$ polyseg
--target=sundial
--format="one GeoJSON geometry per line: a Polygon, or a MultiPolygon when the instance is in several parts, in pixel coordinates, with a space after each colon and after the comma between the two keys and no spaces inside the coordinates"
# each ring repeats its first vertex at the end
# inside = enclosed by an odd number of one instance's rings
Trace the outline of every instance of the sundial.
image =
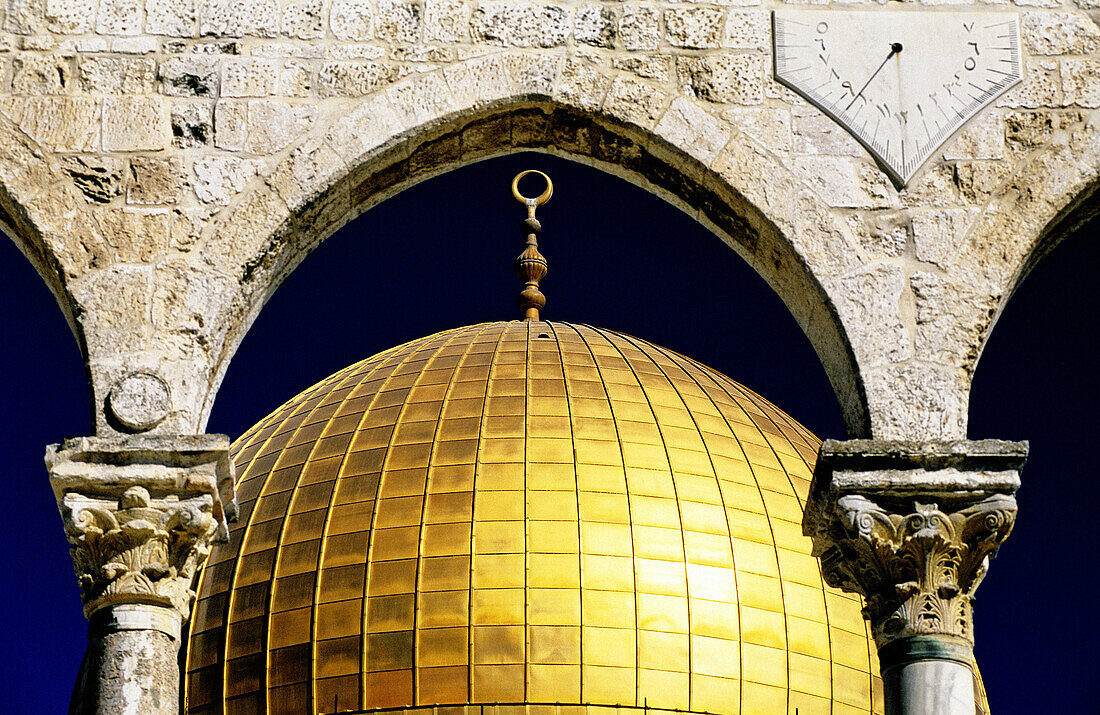
{"type": "Polygon", "coordinates": [[[776,78],[836,121],[872,154],[898,187],[903,187],[930,156],[975,115],[1023,79],[1018,15],[1006,13],[967,13],[916,11],[847,11],[785,10],[772,13],[776,78]]]}

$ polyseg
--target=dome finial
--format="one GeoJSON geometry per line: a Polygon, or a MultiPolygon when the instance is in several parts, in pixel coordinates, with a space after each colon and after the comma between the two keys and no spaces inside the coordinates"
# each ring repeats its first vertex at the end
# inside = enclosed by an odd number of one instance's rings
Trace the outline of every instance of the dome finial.
{"type": "Polygon", "coordinates": [[[548,263],[538,250],[537,238],[542,226],[535,217],[536,208],[549,200],[553,192],[553,186],[550,179],[545,173],[535,170],[527,170],[517,174],[512,183],[512,195],[527,207],[527,217],[523,223],[526,234],[526,246],[515,262],[515,272],[518,278],[525,282],[525,287],[518,297],[519,306],[524,313],[524,320],[540,320],[540,311],[546,303],[546,299],[539,289],[539,283],[545,276],[548,270],[548,263]],[[546,189],[536,198],[528,198],[519,193],[519,181],[528,174],[536,174],[546,181],[546,189]]]}

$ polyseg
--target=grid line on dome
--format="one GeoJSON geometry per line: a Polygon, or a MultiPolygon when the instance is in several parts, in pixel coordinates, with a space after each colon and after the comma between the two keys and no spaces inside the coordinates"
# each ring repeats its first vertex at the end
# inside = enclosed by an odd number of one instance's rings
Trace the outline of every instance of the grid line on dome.
{"type": "MultiPolygon", "coordinates": [[[[704,434],[694,414],[685,401],[685,409],[691,418],[709,462],[713,473],[717,478],[718,470],[713,457],[706,448],[706,442],[704,434]]],[[[633,339],[628,336],[622,336],[636,348],[648,356],[672,385],[673,380],[666,369],[645,350],[646,342],[633,339]]],[[[741,603],[740,587],[737,576],[736,563],[736,556],[730,549],[730,560],[734,592],[737,603],[741,603]]],[[[741,650],[743,641],[742,626],[743,622],[739,606],[738,621],[738,637],[736,642],[737,658],[740,662],[742,656],[741,650]]],[[[716,491],[728,532],[729,530],[728,515],[725,500],[720,489],[716,491]]],[[[668,363],[684,373],[685,377],[698,387],[692,375],[669,359],[668,363]]],[[[739,676],[738,680],[739,700],[743,699],[740,694],[744,678],[739,676]]],[[[684,388],[677,387],[677,391],[682,397],[684,388]]],[[[691,619],[690,599],[689,597],[689,619],[691,619]]],[[[711,402],[716,412],[718,407],[711,402]]],[[[662,351],[661,356],[668,358],[662,351]]],[[[685,549],[685,562],[687,559],[687,554],[685,549]]],[[[692,670],[693,674],[696,670],[693,666],[692,670]]]]}
{"type": "MultiPolygon", "coordinates": [[[[414,613],[413,622],[416,632],[413,655],[413,702],[419,703],[428,700],[435,702],[451,700],[464,700],[469,698],[469,678],[468,665],[459,697],[424,698],[422,681],[424,668],[420,665],[425,629],[422,622],[423,614],[422,599],[420,590],[413,600],[414,613]]],[[[421,573],[426,556],[428,521],[428,502],[434,474],[431,467],[436,457],[436,450],[445,422],[442,408],[433,433],[432,447],[428,456],[429,467],[425,477],[425,485],[421,513],[418,555],[415,582],[419,588],[421,573]]],[[[444,403],[452,396],[460,373],[459,367],[477,344],[477,338],[489,329],[490,325],[482,325],[475,338],[468,342],[448,380],[444,403]]],[[[467,632],[466,647],[468,660],[469,637],[467,632]]],[[[433,680],[429,678],[428,683],[433,684],[433,680]]],[[[459,669],[463,666],[452,666],[459,669]]],[[[437,689],[436,694],[442,694],[437,689]]],[[[444,683],[449,682],[444,678],[444,683]]]]}
{"type": "MultiPolygon", "coordinates": [[[[785,643],[787,648],[788,672],[792,671],[790,663],[792,656],[796,654],[791,651],[790,615],[785,607],[784,615],[785,643]]],[[[797,698],[796,693],[798,692],[792,684],[790,675],[789,674],[787,686],[787,702],[785,705],[785,710],[793,707],[797,707],[797,698]]],[[[789,586],[785,587],[783,577],[784,573],[781,565],[779,562],[779,548],[777,543],[776,546],[777,569],[780,576],[779,582],[784,598],[785,606],[788,602],[786,590],[789,586]]],[[[671,363],[676,364],[675,360],[666,354],[667,352],[658,348],[653,348],[665,355],[671,363]]],[[[829,685],[829,700],[832,700],[832,684],[830,678],[829,685]]],[[[759,429],[759,424],[752,420],[752,415],[747,415],[754,423],[759,429]]],[[[692,378],[697,382],[698,378],[692,375],[692,378]]],[[[755,471],[750,463],[749,469],[755,471]]],[[[773,543],[775,540],[775,535],[773,530],[773,543]]],[[[792,489],[794,489],[793,482],[790,482],[792,489]]],[[[718,387],[724,387],[715,382],[718,387]]],[[[827,611],[824,618],[828,618],[827,611]]],[[[767,509],[766,502],[763,508],[767,509]]],[[[769,525],[772,521],[769,517],[769,525]]],[[[810,696],[814,693],[806,693],[810,696]]],[[[802,703],[805,705],[811,703],[802,703]]],[[[700,390],[704,389],[700,386],[700,390]]],[[[716,410],[718,405],[715,405],[716,410]]]]}
{"type": "MultiPolygon", "coordinates": [[[[639,387],[652,415],[654,425],[661,437],[659,441],[664,449],[664,456],[667,461],[673,497],[676,503],[681,532],[684,528],[683,508],[676,482],[673,459],[669,452],[669,443],[664,437],[658,412],[651,401],[643,383],[638,374],[637,366],[632,363],[620,345],[604,332],[596,328],[588,328],[618,352],[639,387]]],[[[686,671],[690,674],[694,673],[692,666],[691,628],[692,618],[691,600],[692,595],[691,580],[689,575],[687,551],[682,534],[680,540],[680,553],[684,567],[683,580],[684,592],[687,604],[686,655],[687,660],[686,671]]],[[[695,687],[689,674],[686,692],[687,698],[684,709],[691,710],[695,687]]],[[[642,670],[639,656],[638,678],[640,687],[642,670]]],[[[641,650],[641,635],[644,631],[639,630],[639,650],[641,650]]],[[[637,569],[638,558],[635,552],[635,561],[637,569]]]]}
{"type": "MultiPolygon", "coordinates": [[[[263,538],[275,538],[279,554],[305,539],[326,543],[302,578],[311,583],[305,662],[297,665],[276,648],[290,631],[268,585],[263,638],[269,670],[262,682],[229,666],[222,646],[220,682],[201,683],[208,653],[189,653],[190,691],[220,692],[225,712],[237,712],[258,697],[274,712],[329,712],[333,690],[355,681],[354,698],[339,697],[339,708],[422,707],[447,700],[518,702],[568,702],[723,711],[773,712],[754,680],[783,683],[785,703],[802,705],[799,681],[786,664],[798,658],[791,630],[808,597],[819,600],[827,663],[830,644],[868,650],[866,630],[854,600],[825,591],[780,564],[780,540],[802,539],[792,518],[800,508],[807,447],[793,421],[691,361],[630,337],[564,323],[493,323],[437,334],[345,369],[276,409],[235,445],[248,514],[203,574],[194,627],[200,649],[225,635],[229,604],[214,593],[249,589],[264,571],[251,564],[263,538]],[[784,656],[782,672],[753,674],[753,642],[778,637],[784,656]],[[325,585],[329,567],[359,569],[359,595],[349,599],[325,585]],[[366,534],[349,567],[327,562],[353,527],[366,534]],[[360,644],[353,663],[333,669],[342,656],[322,643],[346,637],[360,644]],[[386,623],[377,644],[369,641],[380,616],[407,618],[413,620],[386,623]],[[730,662],[713,678],[706,663],[717,654],[730,662]],[[288,684],[283,674],[305,666],[304,679],[288,684]],[[771,622],[779,626],[780,636],[760,636],[771,622]],[[828,625],[835,608],[846,614],[836,626],[828,625]],[[451,573],[457,557],[466,574],[451,573]],[[305,706],[291,707],[304,692],[305,706]]],[[[836,715],[874,710],[836,700],[825,707],[836,715]]],[[[193,713],[215,712],[195,698],[187,707],[193,713]]]]}

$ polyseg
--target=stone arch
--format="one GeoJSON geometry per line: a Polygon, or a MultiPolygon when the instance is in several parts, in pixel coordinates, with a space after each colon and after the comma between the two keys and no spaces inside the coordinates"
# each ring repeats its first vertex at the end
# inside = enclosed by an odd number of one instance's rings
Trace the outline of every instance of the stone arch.
{"type": "Polygon", "coordinates": [[[857,358],[830,296],[830,282],[858,267],[860,251],[844,223],[771,152],[695,101],[662,93],[645,84],[606,76],[597,68],[527,55],[503,53],[470,60],[407,79],[365,98],[344,115],[300,144],[259,184],[206,231],[206,252],[222,275],[233,276],[240,284],[239,296],[226,316],[200,413],[203,425],[230,358],[269,295],[314,247],[356,215],[412,184],[468,162],[514,151],[535,150],[567,156],[618,175],[673,203],[714,231],[761,274],[783,300],[814,345],[837,394],[850,434],[869,435],[872,429],[857,358]],[[577,84],[603,86],[598,104],[587,101],[577,84]]]}
{"type": "Polygon", "coordinates": [[[1006,305],[1031,270],[1064,238],[1100,212],[1100,136],[1087,119],[1065,128],[1064,141],[1052,142],[1018,166],[1002,183],[968,233],[958,256],[943,267],[964,279],[974,295],[987,296],[984,300],[958,300],[958,326],[971,329],[962,353],[968,378],[972,376],[986,343],[1006,305]]]}
{"type": "Polygon", "coordinates": [[[54,295],[83,355],[87,355],[83,323],[80,318],[81,309],[74,295],[74,284],[87,268],[107,259],[101,234],[88,214],[83,194],[76,188],[71,177],[48,160],[50,154],[10,119],[0,115],[0,144],[5,148],[0,163],[0,226],[32,264],[54,295]]]}

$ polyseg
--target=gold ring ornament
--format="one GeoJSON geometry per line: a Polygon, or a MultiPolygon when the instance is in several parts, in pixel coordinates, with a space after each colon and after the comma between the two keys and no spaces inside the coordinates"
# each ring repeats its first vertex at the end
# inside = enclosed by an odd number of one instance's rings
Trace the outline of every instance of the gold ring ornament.
{"type": "Polygon", "coordinates": [[[548,202],[552,195],[553,191],[553,185],[549,177],[543,172],[536,170],[525,170],[514,177],[512,184],[512,193],[518,202],[524,204],[528,207],[530,215],[533,215],[534,208],[548,202]],[[529,174],[536,174],[544,179],[546,183],[546,189],[536,198],[529,198],[522,195],[519,190],[519,181],[529,174]]]}

